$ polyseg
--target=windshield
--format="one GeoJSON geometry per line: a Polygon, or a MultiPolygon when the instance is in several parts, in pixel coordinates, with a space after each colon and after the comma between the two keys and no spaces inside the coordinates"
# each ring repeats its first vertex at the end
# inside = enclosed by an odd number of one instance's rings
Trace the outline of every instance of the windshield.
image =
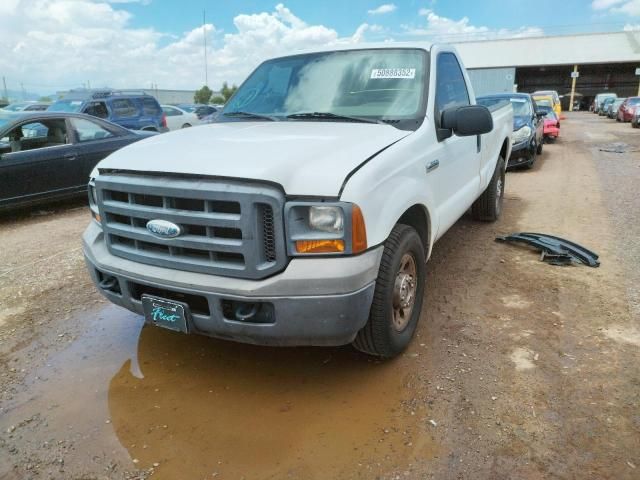
{"type": "Polygon", "coordinates": [[[508,101],[512,104],[514,117],[521,116],[530,116],[532,113],[530,102],[525,97],[514,97],[499,96],[495,97],[481,97],[476,100],[478,104],[488,107],[495,105],[502,102],[508,101]]]}
{"type": "MultiPolygon", "coordinates": [[[[327,52],[293,56],[267,61],[256,69],[225,106],[223,113],[244,112],[285,120],[288,115],[303,113],[328,113],[338,116],[358,117],[374,120],[389,120],[408,121],[415,128],[426,110],[425,86],[428,75],[427,52],[416,49],[381,49],[327,52]]],[[[316,117],[315,121],[327,121],[327,117],[316,117]]]]}
{"type": "Polygon", "coordinates": [[[21,111],[28,105],[30,105],[27,103],[14,103],[9,105],[3,108],[7,111],[12,111],[16,112],[17,111],[21,111]]]}
{"type": "Polygon", "coordinates": [[[604,103],[607,99],[612,98],[616,98],[616,94],[601,94],[597,96],[599,104],[600,103],[604,103]]]}
{"type": "Polygon", "coordinates": [[[628,99],[627,103],[630,105],[636,105],[640,104],[640,97],[636,97],[634,98],[628,99]]]}
{"type": "Polygon", "coordinates": [[[79,112],[81,108],[83,102],[80,100],[59,100],[52,104],[48,109],[49,111],[66,112],[79,112]]]}
{"type": "Polygon", "coordinates": [[[11,114],[5,113],[0,112],[0,129],[5,125],[16,118],[16,116],[11,114]]]}
{"type": "Polygon", "coordinates": [[[551,120],[557,120],[557,118],[554,111],[552,107],[544,106],[538,106],[537,112],[538,111],[544,113],[544,118],[551,120]]]}

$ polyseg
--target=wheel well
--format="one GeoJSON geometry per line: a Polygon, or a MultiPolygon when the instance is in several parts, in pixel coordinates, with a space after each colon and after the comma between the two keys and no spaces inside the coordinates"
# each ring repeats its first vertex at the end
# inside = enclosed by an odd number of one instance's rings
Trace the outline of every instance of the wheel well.
{"type": "Polygon", "coordinates": [[[501,159],[502,157],[505,161],[505,163],[508,159],[506,157],[507,150],[509,145],[509,140],[507,139],[505,139],[501,148],[500,153],[501,159]]]}
{"type": "Polygon", "coordinates": [[[425,255],[428,256],[430,245],[430,239],[429,234],[431,225],[430,222],[430,218],[424,206],[416,204],[411,207],[402,214],[397,223],[399,223],[411,226],[417,231],[423,243],[425,251],[425,255]]]}
{"type": "Polygon", "coordinates": [[[158,131],[156,127],[151,126],[147,126],[140,129],[143,131],[158,131]]]}

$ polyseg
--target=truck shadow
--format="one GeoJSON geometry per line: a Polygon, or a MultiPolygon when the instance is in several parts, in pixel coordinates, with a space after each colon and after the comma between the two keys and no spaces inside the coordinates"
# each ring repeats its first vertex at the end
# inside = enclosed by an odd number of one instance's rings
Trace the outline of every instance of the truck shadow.
{"type": "Polygon", "coordinates": [[[75,210],[84,208],[88,208],[86,195],[64,200],[60,200],[34,206],[11,209],[4,211],[0,211],[0,225],[13,223],[17,224],[19,223],[36,222],[43,218],[46,218],[54,215],[58,215],[75,210]]]}

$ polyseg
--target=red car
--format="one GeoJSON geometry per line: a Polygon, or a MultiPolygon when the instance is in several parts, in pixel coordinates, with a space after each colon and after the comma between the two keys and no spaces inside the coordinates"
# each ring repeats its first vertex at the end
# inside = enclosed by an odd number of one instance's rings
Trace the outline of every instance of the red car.
{"type": "Polygon", "coordinates": [[[543,137],[544,141],[548,143],[556,140],[560,133],[560,121],[558,117],[551,107],[541,106],[537,110],[545,112],[543,131],[543,137]]]}
{"type": "Polygon", "coordinates": [[[640,103],[640,97],[628,97],[620,106],[617,113],[616,121],[628,122],[632,121],[637,107],[640,103]]]}

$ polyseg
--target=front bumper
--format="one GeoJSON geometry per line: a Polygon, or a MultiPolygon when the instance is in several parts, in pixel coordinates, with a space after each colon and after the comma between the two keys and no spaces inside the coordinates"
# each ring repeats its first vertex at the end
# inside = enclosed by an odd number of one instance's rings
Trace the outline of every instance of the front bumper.
{"type": "Polygon", "coordinates": [[[302,345],[332,346],[349,344],[367,321],[373,297],[374,288],[383,248],[378,247],[357,256],[334,258],[297,258],[292,260],[283,272],[262,280],[249,280],[182,271],[138,263],[109,254],[101,228],[92,222],[83,235],[83,249],[90,275],[100,292],[112,302],[139,314],[143,313],[140,297],[145,293],[188,303],[191,308],[190,332],[252,344],[287,346],[302,345]],[[258,322],[238,320],[231,307],[236,305],[256,305],[269,311],[266,322],[264,317],[258,322]]]}
{"type": "Polygon", "coordinates": [[[633,120],[634,114],[633,110],[632,112],[625,111],[619,111],[618,113],[618,117],[621,121],[625,122],[629,122],[633,120]]]}
{"type": "Polygon", "coordinates": [[[535,154],[535,148],[532,144],[530,139],[513,145],[510,157],[509,158],[507,167],[513,167],[525,164],[530,160],[531,156],[535,154]]]}
{"type": "Polygon", "coordinates": [[[544,136],[547,137],[551,137],[555,138],[559,136],[560,130],[557,126],[550,125],[544,127],[544,136]]]}

